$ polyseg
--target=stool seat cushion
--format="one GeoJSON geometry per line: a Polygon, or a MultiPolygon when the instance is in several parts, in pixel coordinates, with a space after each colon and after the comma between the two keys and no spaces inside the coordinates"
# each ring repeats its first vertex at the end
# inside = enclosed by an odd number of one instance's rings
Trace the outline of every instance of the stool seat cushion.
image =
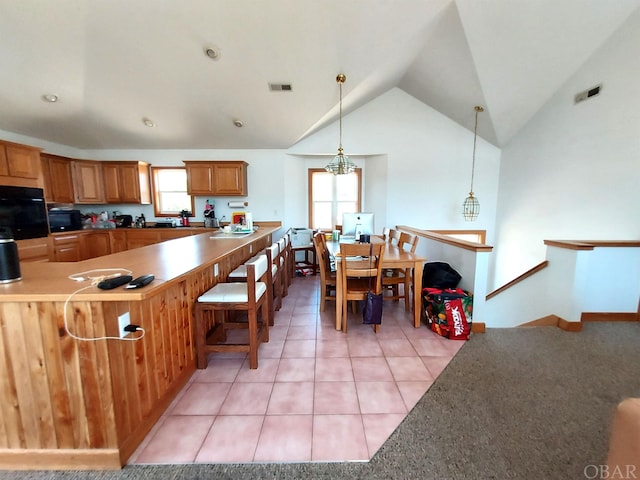
{"type": "MultiPolygon", "coordinates": [[[[218,284],[200,296],[197,301],[203,303],[246,303],[248,300],[247,283],[233,282],[231,283],[222,283],[218,284]]],[[[256,301],[266,292],[267,288],[265,282],[256,282],[256,301]]]]}
{"type": "MultiPolygon", "coordinates": [[[[247,275],[247,268],[245,264],[239,266],[230,273],[227,278],[239,278],[246,279],[247,275]]],[[[274,263],[272,266],[272,276],[276,276],[278,268],[274,263]]]]}

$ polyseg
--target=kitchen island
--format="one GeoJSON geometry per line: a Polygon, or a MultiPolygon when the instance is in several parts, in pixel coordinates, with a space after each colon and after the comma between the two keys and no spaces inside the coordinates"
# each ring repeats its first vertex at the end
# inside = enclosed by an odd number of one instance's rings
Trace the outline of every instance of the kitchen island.
{"type": "Polygon", "coordinates": [[[196,369],[193,342],[192,308],[197,296],[226,278],[230,271],[277,238],[271,238],[281,227],[270,224],[249,235],[211,238],[211,232],[181,238],[80,262],[26,263],[21,265],[23,280],[1,286],[0,305],[0,469],[120,469],[196,369]],[[88,280],[71,280],[70,276],[86,277],[112,273],[101,269],[123,269],[135,276],[152,273],[156,279],[144,288],[129,291],[121,287],[111,290],[100,290],[88,280]],[[75,338],[119,337],[119,317],[144,329],[127,335],[126,339],[79,340],[75,338]]]}

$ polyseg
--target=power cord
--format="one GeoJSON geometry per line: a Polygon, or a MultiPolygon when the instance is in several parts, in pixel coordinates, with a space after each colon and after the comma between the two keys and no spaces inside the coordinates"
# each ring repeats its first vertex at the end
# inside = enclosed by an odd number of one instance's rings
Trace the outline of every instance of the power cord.
{"type": "Polygon", "coordinates": [[[103,280],[109,278],[114,278],[123,275],[131,275],[132,271],[125,269],[118,268],[116,269],[97,269],[69,275],[69,278],[75,281],[85,281],[90,280],[91,284],[80,288],[71,293],[65,301],[63,308],[64,325],[66,333],[72,338],[81,341],[115,340],[130,341],[137,341],[143,338],[146,332],[142,327],[133,324],[126,326],[124,330],[128,332],[135,332],[139,331],[143,334],[132,338],[124,337],[105,336],[99,337],[83,337],[76,335],[70,331],[68,321],[68,307],[69,303],[74,296],[80,292],[94,287],[103,280]],[[113,272],[108,274],[105,272],[113,272]],[[101,273],[98,275],[95,273],[101,273]]]}

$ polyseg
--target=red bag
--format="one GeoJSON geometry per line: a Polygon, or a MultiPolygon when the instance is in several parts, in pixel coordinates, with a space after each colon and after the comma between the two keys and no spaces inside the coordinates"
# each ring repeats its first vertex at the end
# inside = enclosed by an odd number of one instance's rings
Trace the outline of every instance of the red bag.
{"type": "Polygon", "coordinates": [[[468,340],[471,331],[472,315],[472,305],[473,299],[472,295],[468,292],[458,288],[454,289],[447,289],[423,288],[423,302],[425,310],[425,314],[432,330],[438,334],[449,339],[462,340],[468,340]]]}
{"type": "Polygon", "coordinates": [[[464,340],[468,339],[470,331],[469,323],[467,321],[462,300],[459,298],[445,301],[445,309],[449,331],[448,339],[464,340]]]}

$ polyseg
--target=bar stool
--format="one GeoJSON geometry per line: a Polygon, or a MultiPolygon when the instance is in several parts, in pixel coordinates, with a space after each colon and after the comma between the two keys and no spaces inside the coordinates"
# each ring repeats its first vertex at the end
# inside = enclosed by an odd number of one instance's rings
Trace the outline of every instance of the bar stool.
{"type": "Polygon", "coordinates": [[[278,265],[282,272],[281,278],[282,290],[282,297],[286,297],[288,294],[288,288],[291,283],[292,279],[289,265],[292,260],[290,240],[289,240],[288,234],[279,239],[277,243],[279,248],[279,261],[278,265]]]}
{"type": "Polygon", "coordinates": [[[247,282],[247,263],[253,262],[261,255],[266,255],[269,264],[272,268],[267,273],[267,280],[272,286],[273,295],[268,300],[269,304],[268,309],[268,318],[270,327],[274,325],[274,311],[280,310],[281,306],[281,288],[276,284],[279,279],[277,266],[278,244],[273,244],[263,250],[243,264],[237,267],[227,276],[227,281],[242,282],[247,282]]]}
{"type": "Polygon", "coordinates": [[[206,369],[208,352],[248,352],[250,369],[258,369],[258,350],[260,343],[269,341],[268,311],[265,315],[265,308],[269,308],[269,299],[272,295],[272,287],[267,275],[272,272],[266,255],[260,255],[253,260],[246,263],[247,282],[237,282],[219,283],[198,298],[194,308],[195,341],[197,368],[206,369]],[[248,329],[248,343],[226,344],[226,329],[248,329]],[[246,322],[228,319],[230,311],[245,311],[248,318],[246,322]]]}

